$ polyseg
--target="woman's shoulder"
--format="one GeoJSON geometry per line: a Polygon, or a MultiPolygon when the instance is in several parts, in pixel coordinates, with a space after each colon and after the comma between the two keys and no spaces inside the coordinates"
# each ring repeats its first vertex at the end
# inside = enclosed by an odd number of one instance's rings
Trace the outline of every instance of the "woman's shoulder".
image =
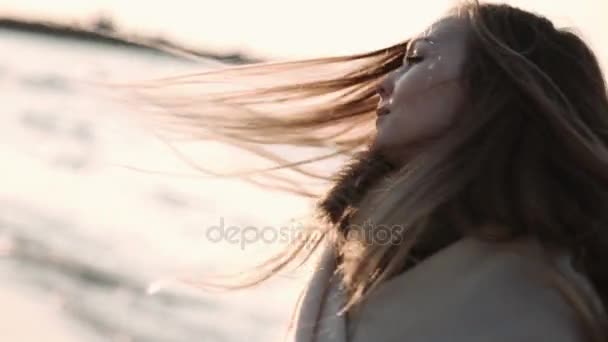
{"type": "Polygon", "coordinates": [[[363,341],[374,336],[372,322],[383,326],[387,331],[386,341],[396,341],[405,336],[426,341],[535,341],[543,340],[565,342],[584,341],[576,312],[556,286],[554,275],[558,274],[575,286],[586,291],[590,289],[585,279],[567,265],[567,255],[556,255],[549,261],[538,244],[531,240],[524,239],[505,244],[487,243],[468,237],[437,253],[407,272],[394,278],[372,294],[353,323],[354,341],[363,341]]]}

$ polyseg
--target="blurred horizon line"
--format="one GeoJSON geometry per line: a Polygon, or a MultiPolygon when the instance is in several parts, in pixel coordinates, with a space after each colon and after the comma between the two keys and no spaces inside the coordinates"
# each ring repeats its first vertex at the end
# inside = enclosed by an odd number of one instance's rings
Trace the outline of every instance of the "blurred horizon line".
{"type": "Polygon", "coordinates": [[[29,18],[17,15],[11,16],[0,16],[0,31],[4,30],[17,31],[83,41],[105,44],[154,52],[185,60],[195,60],[199,58],[206,58],[229,64],[246,64],[262,62],[266,60],[250,53],[237,50],[230,52],[222,52],[211,49],[190,46],[173,38],[167,38],[160,34],[145,34],[130,32],[121,28],[111,16],[101,14],[91,20],[83,21],[77,21],[40,19],[33,17],[29,18]]]}

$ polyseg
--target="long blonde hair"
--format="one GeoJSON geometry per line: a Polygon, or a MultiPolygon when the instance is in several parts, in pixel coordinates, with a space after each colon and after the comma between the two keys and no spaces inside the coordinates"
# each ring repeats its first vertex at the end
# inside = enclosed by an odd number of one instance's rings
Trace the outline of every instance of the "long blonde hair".
{"type": "Polygon", "coordinates": [[[223,174],[212,169],[200,169],[207,173],[238,177],[257,183],[258,179],[270,180],[266,185],[310,197],[318,197],[320,193],[311,193],[297,184],[290,178],[272,172],[279,170],[289,170],[303,176],[307,179],[327,181],[331,179],[331,174],[309,169],[310,164],[351,155],[365,146],[373,138],[374,128],[372,124],[377,103],[376,84],[388,73],[400,65],[406,42],[376,51],[350,56],[323,58],[299,61],[274,62],[211,70],[200,73],[161,79],[135,85],[136,96],[147,104],[164,110],[149,112],[146,120],[156,120],[163,133],[169,133],[172,139],[221,141],[272,161],[276,166],[263,169],[245,170],[223,174]],[[317,154],[305,159],[288,159],[284,153],[278,153],[266,148],[274,145],[293,146],[311,148],[317,154]],[[235,85],[246,89],[233,89],[235,85]]]}

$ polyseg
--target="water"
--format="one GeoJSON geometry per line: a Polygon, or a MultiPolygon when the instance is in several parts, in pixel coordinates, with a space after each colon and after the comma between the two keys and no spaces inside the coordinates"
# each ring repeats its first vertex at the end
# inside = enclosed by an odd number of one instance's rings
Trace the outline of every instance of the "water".
{"type": "MultiPolygon", "coordinates": [[[[126,107],[87,83],[88,80],[124,80],[172,74],[192,70],[193,65],[160,55],[19,33],[0,32],[0,44],[5,52],[0,56],[0,89],[3,107],[0,140],[0,265],[0,336],[7,341],[114,341],[118,342],[241,341],[274,341],[283,337],[288,319],[304,278],[283,278],[259,288],[231,293],[210,293],[176,285],[170,280],[177,276],[201,276],[213,271],[238,270],[256,263],[277,248],[276,244],[259,243],[247,245],[210,241],[205,232],[223,220],[226,225],[280,225],[308,212],[311,204],[303,199],[276,192],[264,191],[239,181],[172,177],[136,172],[120,165],[128,165],[146,169],[193,174],[170,151],[134,122],[126,107]]],[[[220,162],[226,151],[211,145],[202,149],[213,162],[220,162]]]]}

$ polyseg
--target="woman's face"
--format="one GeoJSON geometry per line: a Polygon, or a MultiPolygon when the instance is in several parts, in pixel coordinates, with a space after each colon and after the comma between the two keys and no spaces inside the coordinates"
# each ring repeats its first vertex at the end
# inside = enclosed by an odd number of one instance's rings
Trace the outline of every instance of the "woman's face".
{"type": "Polygon", "coordinates": [[[374,147],[383,152],[392,159],[405,159],[423,140],[432,138],[448,127],[462,107],[464,100],[464,93],[459,80],[466,55],[466,45],[467,27],[463,19],[449,17],[435,23],[420,35],[411,40],[404,58],[403,66],[388,75],[379,87],[380,102],[378,107],[377,134],[374,147]]]}

